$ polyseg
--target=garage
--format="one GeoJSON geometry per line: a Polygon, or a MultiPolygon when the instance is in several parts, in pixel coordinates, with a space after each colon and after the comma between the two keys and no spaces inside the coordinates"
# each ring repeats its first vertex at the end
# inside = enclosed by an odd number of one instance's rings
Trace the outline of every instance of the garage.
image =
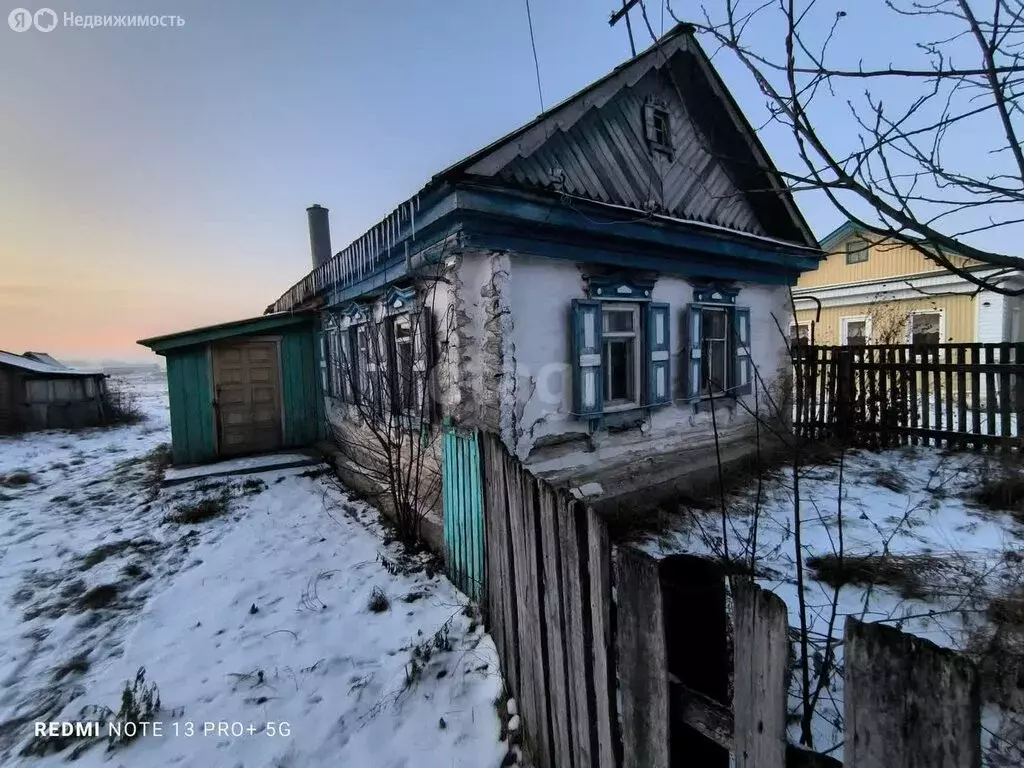
{"type": "Polygon", "coordinates": [[[314,313],[278,313],[144,339],[137,342],[166,358],[172,437],[172,458],[175,465],[188,465],[228,458],[308,447],[324,434],[323,405],[316,346],[316,317],[314,313]]]}

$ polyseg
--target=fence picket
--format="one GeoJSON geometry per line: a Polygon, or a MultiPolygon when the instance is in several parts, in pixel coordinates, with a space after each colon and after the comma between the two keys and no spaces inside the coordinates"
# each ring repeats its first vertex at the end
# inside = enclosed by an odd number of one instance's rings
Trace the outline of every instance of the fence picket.
{"type": "Polygon", "coordinates": [[[1024,420],[1024,344],[990,344],[886,345],[831,347],[801,347],[795,357],[796,396],[794,433],[813,440],[833,436],[867,446],[910,444],[995,450],[1019,447],[1024,420]]]}
{"type": "Polygon", "coordinates": [[[981,764],[980,741],[980,697],[977,671],[972,663],[961,655],[881,624],[866,624],[848,616],[845,627],[844,696],[845,741],[844,764],[850,768],[910,768],[914,766],[935,766],[939,768],[976,768],[981,764]]]}
{"type": "MultiPolygon", "coordinates": [[[[994,371],[989,368],[985,372],[985,394],[986,434],[991,436],[996,434],[996,415],[997,401],[995,375],[994,371]]],[[[995,349],[991,346],[985,345],[985,361],[987,366],[993,366],[995,362],[995,349]]],[[[995,450],[992,444],[988,443],[989,450],[995,450]]]]}
{"type": "Polygon", "coordinates": [[[786,715],[789,647],[787,607],[779,597],[751,583],[742,582],[737,579],[733,585],[734,603],[734,739],[733,748],[736,768],[785,768],[786,744],[786,715]]]}

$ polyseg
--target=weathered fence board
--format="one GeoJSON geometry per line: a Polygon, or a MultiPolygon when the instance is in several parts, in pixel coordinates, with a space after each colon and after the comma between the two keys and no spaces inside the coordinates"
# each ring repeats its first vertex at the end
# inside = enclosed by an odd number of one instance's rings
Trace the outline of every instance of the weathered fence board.
{"type": "Polygon", "coordinates": [[[544,585],[543,595],[548,659],[548,700],[550,715],[551,744],[553,752],[552,765],[574,767],[570,726],[566,658],[566,642],[561,594],[563,590],[561,567],[560,544],[556,495],[553,490],[542,485],[540,491],[539,519],[544,585]]]}
{"type": "Polygon", "coordinates": [[[780,598],[753,585],[736,580],[733,585],[734,605],[734,747],[736,768],[786,768],[786,714],[789,648],[787,607],[780,598]]]}
{"type": "Polygon", "coordinates": [[[537,479],[508,452],[495,435],[482,434],[485,478],[489,622],[505,668],[508,687],[519,703],[527,746],[538,768],[614,768],[617,721],[613,714],[609,645],[611,641],[611,551],[606,526],[597,515],[567,493],[537,479]]]}
{"type": "Polygon", "coordinates": [[[796,433],[808,439],[839,438],[876,448],[900,444],[968,447],[991,450],[1021,447],[1024,434],[1024,344],[989,344],[883,345],[832,347],[794,347],[794,416],[796,433]]]}
{"type": "Polygon", "coordinates": [[[609,560],[610,544],[608,533],[604,524],[593,510],[587,509],[587,536],[592,634],[592,676],[594,688],[594,710],[592,714],[596,728],[596,742],[591,764],[597,768],[612,768],[616,765],[612,718],[616,687],[614,675],[609,672],[612,650],[612,632],[610,612],[612,603],[611,584],[611,569],[609,560]]]}
{"type": "Polygon", "coordinates": [[[626,547],[614,547],[614,580],[616,587],[616,653],[620,693],[619,697],[623,768],[669,768],[669,699],[667,665],[660,579],[656,562],[639,552],[626,547]]]}
{"type": "Polygon", "coordinates": [[[566,588],[562,591],[566,634],[568,638],[567,648],[568,692],[572,740],[578,766],[590,765],[590,719],[586,680],[591,671],[586,636],[590,632],[584,621],[583,596],[579,587],[585,583],[581,578],[581,562],[575,500],[566,505],[566,513],[559,522],[560,541],[562,561],[562,580],[566,588]]]}
{"type": "Polygon", "coordinates": [[[852,768],[914,768],[926,766],[937,768],[978,768],[981,763],[980,734],[980,698],[977,671],[969,660],[958,654],[884,625],[862,623],[848,616],[844,635],[845,665],[844,711],[846,736],[844,748],[844,764],[852,768]]]}

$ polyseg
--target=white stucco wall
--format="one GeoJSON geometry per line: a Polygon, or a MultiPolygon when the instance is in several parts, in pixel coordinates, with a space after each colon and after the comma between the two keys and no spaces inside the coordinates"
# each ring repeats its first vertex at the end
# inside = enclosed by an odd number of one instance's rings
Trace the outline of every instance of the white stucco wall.
{"type": "MultiPolygon", "coordinates": [[[[641,427],[590,434],[588,422],[572,416],[570,299],[587,297],[582,266],[564,261],[523,256],[512,258],[509,286],[515,378],[515,425],[512,446],[518,456],[540,472],[572,470],[585,471],[694,445],[706,451],[713,438],[712,417],[707,409],[695,414],[693,405],[681,401],[651,410],[641,427]],[[555,457],[534,449],[560,436],[579,437],[579,447],[559,451],[555,457]]],[[[788,327],[789,309],[788,287],[741,284],[737,304],[751,308],[752,359],[761,377],[772,384],[786,358],[785,343],[772,316],[776,317],[783,328],[788,327]]],[[[670,304],[670,379],[676,399],[680,397],[679,376],[682,316],[686,305],[692,301],[692,286],[684,279],[661,276],[655,284],[652,299],[670,304]]],[[[742,407],[723,407],[715,410],[720,436],[740,436],[753,421],[742,407]]],[[[753,396],[743,399],[753,411],[753,396]]]]}

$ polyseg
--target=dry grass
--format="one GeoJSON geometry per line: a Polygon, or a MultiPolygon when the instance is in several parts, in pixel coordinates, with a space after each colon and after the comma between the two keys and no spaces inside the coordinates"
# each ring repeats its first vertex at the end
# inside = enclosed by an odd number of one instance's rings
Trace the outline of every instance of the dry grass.
{"type": "Polygon", "coordinates": [[[34,475],[26,470],[21,469],[17,469],[6,475],[0,475],[0,486],[12,488],[21,487],[36,482],[34,475]]]}
{"type": "Polygon", "coordinates": [[[197,524],[220,516],[226,513],[228,506],[228,497],[223,492],[220,496],[206,498],[194,503],[179,505],[174,512],[170,513],[164,518],[165,522],[186,525],[197,524]]]}
{"type": "Polygon", "coordinates": [[[947,565],[941,558],[930,555],[917,555],[897,556],[889,555],[845,556],[841,558],[832,554],[808,557],[805,564],[814,571],[814,578],[836,588],[851,584],[862,586],[884,586],[893,588],[905,598],[925,598],[929,593],[929,586],[946,571],[947,565]]]}

